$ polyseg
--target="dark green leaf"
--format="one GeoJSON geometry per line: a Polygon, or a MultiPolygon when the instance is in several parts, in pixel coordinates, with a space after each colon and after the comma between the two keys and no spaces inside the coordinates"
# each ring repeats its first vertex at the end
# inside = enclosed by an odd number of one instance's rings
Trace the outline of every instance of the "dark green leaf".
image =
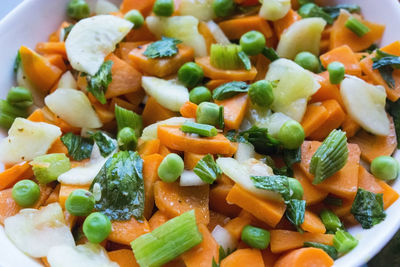
{"type": "Polygon", "coordinates": [[[219,262],[220,262],[225,258],[235,251],[235,249],[230,250],[229,247],[226,252],[222,246],[220,246],[219,249],[219,262]]]}
{"type": "Polygon", "coordinates": [[[234,96],[241,93],[247,93],[248,91],[249,85],[244,82],[241,82],[236,81],[232,82],[226,83],[216,88],[213,92],[213,99],[216,100],[222,100],[233,97],[234,96]]]}
{"type": "Polygon", "coordinates": [[[300,225],[304,222],[304,218],[306,202],[305,200],[290,199],[292,200],[286,201],[287,208],[285,213],[287,218],[291,223],[297,227],[300,232],[301,230],[300,225]]]}
{"type": "Polygon", "coordinates": [[[366,52],[366,53],[370,54],[379,48],[379,46],[377,44],[373,44],[371,45],[366,49],[361,52],[366,52]]]}
{"type": "Polygon", "coordinates": [[[393,79],[393,75],[392,75],[394,70],[392,66],[383,66],[378,69],[381,76],[389,87],[390,88],[394,88],[395,84],[395,80],[393,79]]]}
{"type": "Polygon", "coordinates": [[[113,63],[113,61],[108,60],[103,63],[97,73],[93,76],[88,75],[86,76],[87,82],[87,91],[88,91],[93,94],[93,95],[100,103],[105,104],[107,101],[105,97],[105,94],[107,90],[109,84],[111,83],[112,79],[112,75],[111,70],[113,63]]]}
{"type": "Polygon", "coordinates": [[[290,168],[292,168],[292,165],[301,161],[301,149],[300,147],[297,149],[290,150],[288,149],[284,149],[283,152],[283,159],[286,165],[290,168]]]}
{"type": "Polygon", "coordinates": [[[394,70],[394,67],[399,68],[400,66],[400,57],[393,55],[389,54],[378,49],[376,52],[376,56],[373,60],[373,69],[378,69],[380,73],[380,74],[390,88],[394,88],[395,84],[395,80],[394,80],[392,75],[394,70]]]}
{"type": "Polygon", "coordinates": [[[343,200],[339,198],[329,195],[324,199],[324,204],[328,205],[335,206],[339,207],[343,205],[343,200]]]}
{"type": "Polygon", "coordinates": [[[378,69],[385,66],[400,65],[400,57],[395,57],[388,56],[378,59],[374,58],[373,67],[373,69],[378,69]]]}
{"type": "Polygon", "coordinates": [[[249,58],[246,53],[242,52],[244,51],[240,51],[239,50],[238,55],[244,66],[246,70],[250,70],[251,68],[251,63],[249,58]]]}
{"type": "Polygon", "coordinates": [[[397,148],[399,148],[400,150],[400,100],[399,100],[395,102],[388,101],[388,111],[391,116],[392,116],[394,122],[394,126],[396,134],[397,142],[397,148]]]}
{"type": "Polygon", "coordinates": [[[360,188],[359,187],[356,196],[351,209],[351,212],[364,229],[371,229],[374,225],[378,224],[384,220],[386,216],[383,206],[383,193],[376,194],[360,188]]]}
{"type": "Polygon", "coordinates": [[[344,9],[351,13],[356,13],[360,12],[361,9],[360,6],[359,6],[355,4],[338,4],[340,5],[332,6],[325,6],[321,8],[327,13],[334,19],[335,19],[339,16],[341,8],[342,9],[344,9]]]}
{"type": "Polygon", "coordinates": [[[140,137],[143,128],[142,117],[136,113],[130,110],[121,107],[117,105],[115,107],[115,115],[117,123],[118,131],[126,127],[129,127],[135,130],[136,136],[136,137],[140,137]]]}
{"type": "Polygon", "coordinates": [[[76,135],[72,133],[68,133],[61,137],[61,140],[66,147],[67,147],[69,156],[73,158],[75,160],[80,161],[84,159],[90,158],[93,147],[94,141],[90,138],[86,138],[76,135]]]}
{"type": "Polygon", "coordinates": [[[116,144],[115,140],[114,140],[104,133],[100,131],[98,131],[91,135],[91,137],[95,142],[98,146],[100,150],[101,155],[104,157],[106,157],[112,153],[116,148],[116,144]]]}
{"type": "Polygon", "coordinates": [[[274,175],[270,176],[252,176],[250,177],[253,182],[255,187],[261,189],[272,191],[280,194],[285,201],[286,201],[290,200],[291,196],[289,185],[288,177],[284,176],[277,175],[274,175]]]}
{"type": "Polygon", "coordinates": [[[64,41],[66,40],[69,34],[74,26],[74,24],[72,24],[68,26],[63,28],[64,32],[64,41]]]}
{"type": "Polygon", "coordinates": [[[162,37],[162,40],[158,41],[152,43],[148,46],[143,54],[145,56],[148,58],[160,58],[173,56],[178,53],[178,49],[177,44],[181,43],[182,41],[172,38],[162,37]]]}
{"type": "Polygon", "coordinates": [[[237,137],[238,142],[244,142],[246,141],[252,144],[255,148],[255,149],[258,153],[265,154],[276,153],[280,145],[280,142],[276,139],[272,137],[268,134],[268,129],[266,128],[260,128],[256,126],[252,126],[249,130],[245,131],[239,133],[237,137]]]}
{"type": "Polygon", "coordinates": [[[13,69],[14,73],[16,74],[21,63],[21,58],[20,53],[18,50],[17,55],[14,62],[13,69]]]}
{"type": "Polygon", "coordinates": [[[318,248],[323,250],[334,260],[336,260],[338,257],[338,253],[334,246],[331,246],[315,242],[304,242],[304,247],[311,247],[318,248]]]}
{"type": "Polygon", "coordinates": [[[137,219],[142,219],[144,208],[144,187],[142,171],[143,167],[143,162],[138,153],[130,151],[121,151],[109,158],[91,184],[90,191],[93,192],[93,188],[96,183],[100,186],[101,198],[95,203],[95,208],[107,216],[112,220],[128,220],[133,216],[137,219]]]}
{"type": "Polygon", "coordinates": [[[277,53],[274,49],[269,47],[265,47],[262,51],[261,53],[268,59],[272,62],[278,59],[279,59],[279,55],[277,53]]]}
{"type": "MultiPolygon", "coordinates": [[[[213,256],[212,263],[212,267],[220,267],[220,265],[216,263],[214,258],[213,256]]],[[[220,246],[220,248],[221,248],[221,247],[220,246]]]]}
{"type": "Polygon", "coordinates": [[[198,162],[193,170],[195,174],[199,176],[204,182],[211,184],[218,178],[222,175],[222,171],[219,167],[214,160],[214,158],[209,154],[208,154],[199,161],[198,162]]]}

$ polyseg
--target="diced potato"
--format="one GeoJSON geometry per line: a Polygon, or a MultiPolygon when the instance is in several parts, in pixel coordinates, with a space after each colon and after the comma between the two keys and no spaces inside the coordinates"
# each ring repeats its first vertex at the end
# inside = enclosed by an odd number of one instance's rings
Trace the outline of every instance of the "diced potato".
{"type": "Polygon", "coordinates": [[[214,19],[215,15],[213,11],[212,4],[213,0],[181,0],[181,1],[179,5],[179,14],[183,16],[188,15],[193,16],[200,20],[204,21],[208,21],[214,19]]]}
{"type": "Polygon", "coordinates": [[[105,15],[114,12],[119,12],[119,9],[116,5],[109,1],[105,0],[99,0],[96,2],[95,11],[96,15],[105,15]]]}
{"type": "Polygon", "coordinates": [[[289,0],[262,0],[262,5],[259,12],[259,16],[267,20],[275,21],[276,20],[283,18],[289,11],[291,7],[291,1],[289,0]]]}
{"type": "Polygon", "coordinates": [[[57,88],[78,89],[77,84],[77,83],[75,79],[70,71],[68,71],[63,74],[58,82],[57,88]]]}

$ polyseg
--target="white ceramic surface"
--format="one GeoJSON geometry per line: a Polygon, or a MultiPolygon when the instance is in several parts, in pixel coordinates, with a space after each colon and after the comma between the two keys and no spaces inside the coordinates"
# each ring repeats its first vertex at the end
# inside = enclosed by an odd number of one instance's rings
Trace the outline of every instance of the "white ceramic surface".
{"type": "MultiPolygon", "coordinates": [[[[22,44],[33,48],[37,42],[47,40],[48,35],[56,29],[65,18],[65,7],[68,0],[25,0],[18,8],[13,11],[0,22],[0,98],[4,98],[7,92],[14,82],[12,67],[18,49],[22,44]]],[[[387,211],[387,217],[385,221],[369,230],[362,230],[360,226],[353,228],[349,231],[359,239],[359,245],[350,253],[334,262],[336,267],[356,267],[365,263],[381,250],[384,245],[388,242],[400,226],[400,201],[396,201],[387,211]]],[[[367,19],[387,26],[381,45],[384,45],[400,39],[400,3],[396,0],[321,0],[327,4],[344,3],[356,3],[362,7],[362,12],[367,19]]],[[[37,267],[41,266],[37,261],[26,256],[13,246],[5,235],[2,227],[0,225],[0,267],[37,267]]],[[[400,193],[400,179],[392,185],[400,193]]],[[[395,156],[399,161],[400,155],[398,151],[395,156]]],[[[4,137],[4,132],[0,133],[0,138],[4,137]]],[[[0,0],[0,10],[3,4],[0,0]]],[[[4,167],[0,166],[0,171],[4,167]]]]}

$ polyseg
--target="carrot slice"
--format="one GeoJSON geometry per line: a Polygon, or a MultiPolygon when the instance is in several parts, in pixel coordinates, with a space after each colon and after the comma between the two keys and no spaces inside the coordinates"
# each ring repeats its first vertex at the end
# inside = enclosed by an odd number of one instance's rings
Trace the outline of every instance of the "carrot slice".
{"type": "Polygon", "coordinates": [[[223,267],[241,267],[245,266],[260,267],[264,267],[264,264],[262,256],[260,250],[247,248],[248,249],[239,249],[234,252],[222,260],[220,266],[223,267]]]}
{"type": "Polygon", "coordinates": [[[271,251],[274,253],[280,253],[285,251],[303,247],[304,242],[316,242],[321,243],[327,245],[333,245],[333,239],[334,235],[330,234],[312,233],[305,232],[304,234],[298,232],[286,230],[271,230],[270,233],[271,237],[270,244],[271,251]]]}
{"type": "Polygon", "coordinates": [[[273,22],[274,29],[277,36],[280,38],[281,34],[287,29],[295,22],[301,19],[301,15],[300,17],[297,12],[292,9],[290,9],[288,13],[282,18],[273,22]]]}
{"type": "Polygon", "coordinates": [[[305,231],[312,233],[317,233],[324,234],[326,231],[325,225],[322,223],[321,219],[317,215],[310,211],[306,210],[305,212],[304,221],[301,225],[301,228],[305,231]]]}
{"type": "Polygon", "coordinates": [[[189,152],[185,152],[184,155],[184,163],[185,169],[192,170],[194,169],[198,162],[199,161],[205,156],[207,155],[205,154],[198,154],[189,152]]]}
{"type": "Polygon", "coordinates": [[[342,45],[342,46],[335,48],[324,54],[320,56],[320,58],[322,65],[326,68],[331,63],[336,61],[340,62],[344,65],[346,73],[351,75],[360,76],[361,74],[361,68],[358,60],[355,54],[348,45],[342,45]]]}
{"type": "Polygon", "coordinates": [[[313,266],[324,267],[331,267],[334,263],[333,259],[322,249],[315,248],[309,247],[311,248],[303,248],[297,249],[286,254],[280,257],[276,262],[274,267],[288,267],[286,266],[297,267],[313,266]]]}
{"type": "Polygon", "coordinates": [[[47,152],[48,154],[57,153],[62,153],[67,155],[68,154],[68,150],[66,146],[65,146],[61,140],[60,136],[59,138],[56,139],[56,141],[54,141],[52,145],[47,152]]]}
{"type": "Polygon", "coordinates": [[[243,228],[251,223],[251,218],[237,217],[228,222],[225,226],[225,228],[238,242],[241,238],[241,235],[243,228]]]}
{"type": "Polygon", "coordinates": [[[159,179],[158,174],[158,168],[163,158],[160,154],[152,154],[143,156],[143,175],[145,194],[145,204],[144,215],[148,220],[151,216],[154,206],[154,189],[153,187],[155,182],[159,179]]]}
{"type": "Polygon", "coordinates": [[[126,62],[131,65],[133,65],[133,63],[130,59],[129,57],[129,53],[134,49],[138,47],[147,43],[148,42],[141,41],[139,42],[123,42],[119,43],[118,47],[115,51],[115,55],[116,55],[120,58],[126,62]]]}
{"type": "Polygon", "coordinates": [[[65,44],[64,42],[38,42],[35,49],[38,53],[43,54],[57,54],[61,55],[64,59],[67,59],[65,44]]]}
{"type": "Polygon", "coordinates": [[[232,185],[223,184],[219,184],[211,189],[210,192],[210,208],[213,210],[232,218],[237,217],[241,210],[237,205],[229,204],[226,199],[229,193],[232,188],[232,185]]]}
{"type": "Polygon", "coordinates": [[[213,90],[221,85],[230,82],[227,80],[211,80],[209,81],[205,84],[205,87],[209,88],[207,89],[213,90]]]}
{"type": "Polygon", "coordinates": [[[127,35],[124,40],[127,42],[147,42],[156,41],[157,39],[157,37],[151,32],[147,26],[146,21],[140,28],[136,29],[132,29],[127,35]]]}
{"type": "Polygon", "coordinates": [[[225,125],[227,129],[238,129],[240,126],[247,110],[247,108],[249,101],[248,94],[239,94],[239,95],[223,100],[218,101],[217,99],[215,102],[216,104],[224,107],[224,119],[225,125]]]}
{"type": "Polygon", "coordinates": [[[202,242],[188,251],[181,255],[184,262],[187,267],[209,267],[213,259],[218,262],[219,252],[219,246],[205,225],[201,224],[197,226],[203,238],[202,242]]]}
{"type": "MultiPolygon", "coordinates": [[[[52,65],[58,67],[61,71],[63,73],[67,70],[67,66],[66,65],[63,57],[59,54],[47,54],[43,56],[48,60],[48,62],[52,65]]],[[[52,92],[56,89],[57,89],[58,82],[56,82],[52,87],[52,92]]]]}
{"type": "Polygon", "coordinates": [[[195,137],[189,134],[184,133],[180,130],[180,126],[176,126],[158,125],[158,137],[161,143],[170,148],[180,151],[191,152],[201,154],[232,154],[237,150],[231,143],[224,135],[220,134],[213,137],[195,137]]]}
{"type": "Polygon", "coordinates": [[[150,14],[152,10],[155,0],[123,0],[120,6],[120,11],[125,14],[126,13],[132,9],[136,9],[136,10],[140,11],[143,16],[146,16],[150,14]]]}
{"type": "Polygon", "coordinates": [[[339,89],[338,85],[334,85],[330,83],[329,77],[329,73],[326,71],[319,74],[313,74],[315,79],[317,80],[321,87],[320,88],[316,93],[312,95],[310,103],[325,101],[326,100],[335,99],[343,108],[344,106],[339,89]]]}
{"type": "Polygon", "coordinates": [[[273,267],[276,261],[279,257],[279,254],[275,254],[271,252],[270,248],[266,248],[268,249],[262,250],[262,255],[265,267],[273,267]]]}
{"type": "Polygon", "coordinates": [[[272,37],[273,32],[267,21],[259,16],[249,16],[247,17],[241,17],[223,21],[219,23],[219,26],[225,34],[230,40],[238,40],[244,34],[252,30],[260,31],[266,38],[272,37]]]}
{"type": "Polygon", "coordinates": [[[176,113],[162,106],[157,102],[155,98],[151,97],[149,97],[144,108],[142,116],[144,126],[147,126],[156,122],[159,121],[165,120],[169,118],[177,116],[176,115],[176,113]]]}
{"type": "Polygon", "coordinates": [[[21,208],[13,199],[12,196],[12,188],[11,188],[0,191],[0,223],[4,225],[4,220],[9,217],[13,216],[18,213],[21,208]]]}
{"type": "Polygon", "coordinates": [[[184,187],[180,187],[178,183],[167,183],[159,181],[154,184],[155,203],[158,209],[162,211],[164,214],[171,218],[178,216],[187,211],[194,209],[196,214],[196,218],[198,223],[208,224],[209,220],[209,185],[202,186],[184,187]]]}
{"type": "Polygon", "coordinates": [[[306,138],[307,137],[312,133],[318,129],[321,125],[329,116],[329,114],[325,106],[318,104],[310,104],[312,105],[308,105],[304,116],[303,117],[301,124],[304,130],[305,134],[306,138]]]}
{"type": "Polygon", "coordinates": [[[59,200],[59,195],[61,184],[57,184],[57,185],[53,190],[47,199],[45,203],[45,205],[46,205],[60,201],[59,200]]]}
{"type": "Polygon", "coordinates": [[[348,115],[346,115],[346,117],[341,126],[342,130],[346,132],[346,136],[348,139],[356,135],[356,133],[360,130],[361,126],[356,122],[348,115]]]}
{"type": "Polygon", "coordinates": [[[197,105],[189,101],[188,101],[180,108],[180,112],[183,117],[190,118],[196,118],[197,105]]]}
{"type": "Polygon", "coordinates": [[[282,203],[275,202],[263,200],[257,197],[243,189],[239,186],[235,184],[230,191],[226,199],[228,203],[236,204],[238,206],[242,208],[250,213],[260,220],[268,224],[269,226],[274,227],[278,224],[281,219],[282,218],[286,208],[284,204],[282,203]]]}
{"type": "Polygon", "coordinates": [[[380,180],[376,180],[383,189],[383,196],[384,208],[386,209],[390,207],[399,197],[399,194],[390,186],[385,182],[380,180]]]}
{"type": "MultiPolygon", "coordinates": [[[[360,150],[357,144],[348,144],[349,154],[347,162],[345,166],[340,170],[330,177],[325,180],[319,184],[315,186],[338,196],[343,197],[349,199],[353,199],[357,191],[358,179],[358,172],[360,156],[360,150]]],[[[313,155],[318,148],[322,143],[315,141],[305,141],[301,148],[301,157],[302,157],[300,165],[301,168],[311,182],[314,178],[313,175],[309,173],[309,168],[311,159],[313,155]]]]}
{"type": "Polygon", "coordinates": [[[390,132],[388,136],[379,136],[370,134],[363,130],[360,131],[348,141],[355,144],[356,144],[360,147],[361,151],[361,158],[369,163],[371,163],[374,158],[384,155],[389,156],[394,152],[397,146],[397,142],[395,130],[393,122],[390,117],[391,123],[390,128],[390,132]]]}
{"type": "Polygon", "coordinates": [[[198,30],[201,35],[203,35],[204,38],[206,43],[207,51],[209,53],[210,53],[210,49],[212,44],[216,43],[216,41],[213,35],[206,22],[202,21],[200,21],[198,25],[198,30]]]}
{"type": "Polygon", "coordinates": [[[159,210],[158,211],[154,213],[152,217],[150,218],[149,223],[151,230],[153,230],[160,226],[169,220],[169,219],[164,213],[159,210]]]}
{"type": "Polygon", "coordinates": [[[254,79],[256,77],[257,73],[257,69],[253,66],[252,67],[249,71],[242,69],[244,70],[225,70],[219,69],[211,65],[209,57],[200,57],[202,58],[197,58],[196,57],[195,62],[200,65],[203,70],[205,76],[211,79],[216,80],[240,81],[250,81],[254,79]]]}
{"type": "Polygon", "coordinates": [[[151,232],[150,227],[146,219],[142,219],[142,222],[137,221],[133,216],[129,221],[112,221],[112,230],[109,236],[108,235],[108,240],[118,243],[128,245],[134,240],[138,237],[142,235],[151,232]]]}
{"type": "Polygon", "coordinates": [[[7,169],[0,173],[0,190],[2,190],[12,186],[17,182],[23,179],[27,179],[32,177],[33,173],[31,165],[27,162],[24,162],[7,169]]]}
{"type": "Polygon", "coordinates": [[[316,187],[309,181],[304,173],[296,163],[293,167],[294,175],[294,176],[301,184],[303,188],[304,194],[303,193],[303,198],[306,202],[307,205],[311,205],[316,204],[320,202],[324,199],[325,199],[328,194],[327,192],[316,187]]]}
{"type": "Polygon", "coordinates": [[[384,190],[383,189],[378,182],[378,180],[371,174],[361,165],[359,167],[358,186],[358,187],[371,192],[376,193],[383,193],[384,190]]]}
{"type": "Polygon", "coordinates": [[[139,154],[143,157],[143,156],[150,155],[157,153],[158,153],[160,145],[160,141],[159,139],[155,139],[153,140],[149,140],[144,142],[143,144],[139,145],[138,149],[137,149],[139,154]]]}
{"type": "Polygon", "coordinates": [[[111,261],[115,262],[121,267],[140,267],[138,263],[137,263],[133,253],[132,250],[128,249],[122,249],[118,250],[115,250],[107,253],[111,261]]]}

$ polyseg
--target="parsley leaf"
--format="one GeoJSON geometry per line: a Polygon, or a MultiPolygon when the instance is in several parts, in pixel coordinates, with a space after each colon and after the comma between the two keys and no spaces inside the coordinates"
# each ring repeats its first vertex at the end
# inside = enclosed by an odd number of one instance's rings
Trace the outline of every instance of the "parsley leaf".
{"type": "Polygon", "coordinates": [[[105,104],[106,102],[105,94],[109,85],[112,81],[112,75],[111,70],[113,63],[113,61],[108,60],[103,63],[97,73],[93,76],[88,75],[86,76],[87,82],[87,91],[88,91],[93,94],[93,95],[101,104],[105,104]]]}
{"type": "Polygon", "coordinates": [[[374,69],[378,69],[382,77],[385,81],[389,88],[393,88],[395,86],[395,82],[392,75],[394,69],[393,67],[399,68],[400,66],[400,57],[386,53],[378,49],[376,52],[376,56],[373,60],[373,64],[372,68],[374,69]]]}
{"type": "Polygon", "coordinates": [[[77,161],[80,161],[84,159],[90,158],[93,147],[94,141],[90,138],[85,138],[78,135],[76,135],[72,133],[68,133],[61,137],[61,139],[62,143],[67,147],[69,156],[73,159],[77,161]]]}
{"type": "Polygon", "coordinates": [[[101,196],[100,200],[96,201],[95,208],[107,216],[112,220],[128,220],[133,216],[137,219],[142,219],[144,208],[144,186],[142,170],[143,170],[143,161],[137,152],[127,151],[121,151],[109,158],[93,181],[90,187],[90,191],[93,192],[93,189],[96,183],[100,186],[101,196]]]}
{"type": "Polygon", "coordinates": [[[392,117],[393,118],[396,135],[397,141],[397,148],[399,148],[400,150],[400,100],[398,100],[395,102],[388,101],[388,111],[389,113],[392,117]]]}
{"type": "Polygon", "coordinates": [[[261,189],[267,190],[279,193],[285,201],[286,201],[290,200],[291,196],[289,185],[288,177],[279,175],[273,175],[271,176],[252,176],[250,177],[253,182],[255,187],[261,189]]]}
{"type": "Polygon", "coordinates": [[[239,140],[245,140],[253,145],[258,153],[265,154],[276,152],[280,145],[280,142],[276,139],[272,137],[268,134],[268,129],[266,128],[260,128],[256,126],[252,126],[249,130],[245,131],[239,133],[239,140]]]}
{"type": "Polygon", "coordinates": [[[361,224],[362,228],[367,229],[371,229],[374,225],[378,224],[384,220],[386,216],[383,206],[383,194],[380,193],[376,194],[360,188],[359,187],[354,201],[352,205],[351,212],[354,216],[357,221],[361,224]]]}
{"type": "Polygon", "coordinates": [[[359,6],[355,4],[338,4],[340,5],[332,6],[326,6],[322,7],[323,11],[324,11],[329,14],[332,18],[332,19],[336,19],[340,14],[340,10],[343,9],[344,9],[351,13],[359,13],[361,10],[360,6],[359,6]]]}
{"type": "Polygon", "coordinates": [[[115,140],[114,140],[104,133],[100,131],[98,131],[93,134],[91,134],[91,137],[95,142],[98,146],[100,150],[101,155],[104,157],[106,157],[112,153],[116,148],[117,147],[116,144],[115,140]]]}
{"type": "Polygon", "coordinates": [[[304,242],[304,247],[313,247],[318,248],[323,250],[334,260],[336,260],[338,257],[338,253],[334,246],[327,245],[315,242],[304,242]]]}
{"type": "Polygon", "coordinates": [[[222,100],[230,98],[238,94],[243,93],[247,93],[248,91],[249,85],[244,82],[241,82],[236,81],[232,82],[226,83],[216,88],[213,92],[213,99],[216,100],[222,100]]]}
{"type": "Polygon", "coordinates": [[[162,40],[154,42],[147,46],[147,47],[143,55],[147,57],[148,58],[160,58],[173,56],[178,53],[178,49],[177,44],[181,43],[183,42],[179,40],[174,38],[162,37],[162,40]]]}
{"type": "Polygon", "coordinates": [[[219,166],[215,162],[213,157],[209,154],[208,154],[204,157],[198,162],[193,170],[195,174],[199,176],[204,182],[211,184],[218,178],[222,175],[222,171],[219,166]]]}
{"type": "Polygon", "coordinates": [[[304,221],[305,212],[306,202],[305,200],[291,199],[290,200],[285,202],[286,204],[286,210],[285,214],[287,218],[292,224],[296,226],[299,232],[301,232],[304,230],[301,230],[300,226],[304,221]]]}
{"type": "Polygon", "coordinates": [[[251,63],[249,58],[245,52],[241,51],[239,51],[238,54],[238,56],[242,62],[246,70],[250,70],[251,68],[251,63]]]}

